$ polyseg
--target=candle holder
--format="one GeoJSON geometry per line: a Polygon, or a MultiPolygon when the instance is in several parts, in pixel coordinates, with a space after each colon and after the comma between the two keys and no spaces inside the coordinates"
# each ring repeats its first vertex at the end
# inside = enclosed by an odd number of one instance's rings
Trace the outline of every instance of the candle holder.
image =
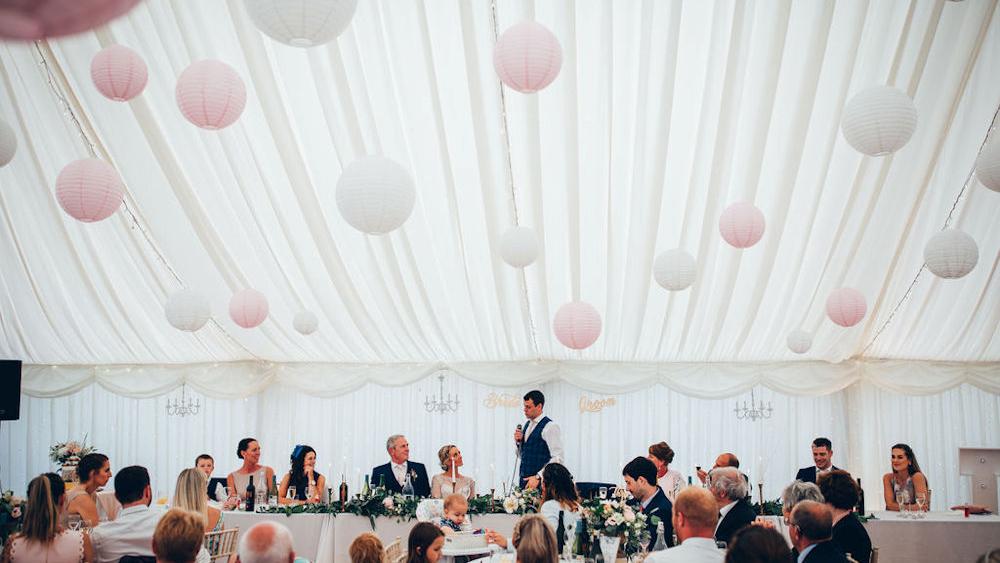
{"type": "Polygon", "coordinates": [[[491,514],[492,513],[494,509],[494,505],[496,489],[495,490],[495,487],[490,489],[491,492],[490,497],[490,501],[489,506],[491,514]]]}
{"type": "Polygon", "coordinates": [[[758,483],[759,496],[760,502],[760,508],[759,512],[762,517],[765,513],[764,506],[763,485],[762,483],[758,483]]]}

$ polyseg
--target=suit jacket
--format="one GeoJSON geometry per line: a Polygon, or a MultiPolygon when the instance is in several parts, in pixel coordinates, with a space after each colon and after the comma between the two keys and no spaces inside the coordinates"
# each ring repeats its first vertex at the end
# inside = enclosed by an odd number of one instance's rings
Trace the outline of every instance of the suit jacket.
{"type": "Polygon", "coordinates": [[[859,563],[869,563],[872,549],[870,536],[860,520],[853,514],[848,514],[836,523],[833,528],[831,541],[843,552],[850,555],[859,563]]]}
{"type": "MultiPolygon", "coordinates": [[[[411,473],[411,481],[413,485],[415,495],[419,497],[429,497],[431,490],[426,470],[423,464],[410,461],[406,461],[407,472],[411,473]]],[[[402,493],[402,486],[397,480],[391,468],[391,463],[387,463],[383,465],[375,467],[372,471],[372,487],[378,486],[380,478],[383,479],[386,489],[394,493],[402,493]]]]}
{"type": "Polygon", "coordinates": [[[847,559],[843,552],[831,541],[825,541],[814,545],[816,546],[808,553],[802,563],[847,563],[847,559]]]}
{"type": "MultiPolygon", "coordinates": [[[[817,472],[815,466],[808,467],[799,469],[796,475],[795,480],[806,482],[815,483],[817,482],[817,472]]],[[[840,470],[835,466],[831,466],[831,470],[840,470]]]]}
{"type": "Polygon", "coordinates": [[[641,503],[637,504],[636,508],[646,514],[647,518],[647,528],[650,533],[649,549],[651,550],[655,544],[657,539],[657,525],[652,522],[652,517],[656,515],[664,525],[664,540],[668,548],[673,546],[672,509],[672,504],[658,485],[656,491],[648,505],[643,509],[641,503]]]}
{"type": "Polygon", "coordinates": [[[751,523],[756,519],[756,515],[750,503],[745,499],[740,499],[729,511],[721,521],[716,530],[715,537],[717,541],[729,542],[736,531],[751,523]]]}

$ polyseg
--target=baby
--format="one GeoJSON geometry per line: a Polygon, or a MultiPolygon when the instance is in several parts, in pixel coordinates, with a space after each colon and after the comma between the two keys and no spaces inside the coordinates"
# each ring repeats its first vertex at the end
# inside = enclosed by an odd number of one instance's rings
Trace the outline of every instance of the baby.
{"type": "Polygon", "coordinates": [[[465,521],[468,510],[468,502],[465,496],[458,494],[451,494],[444,499],[444,517],[441,518],[438,525],[446,535],[457,532],[468,531],[471,529],[471,523],[465,521]]]}

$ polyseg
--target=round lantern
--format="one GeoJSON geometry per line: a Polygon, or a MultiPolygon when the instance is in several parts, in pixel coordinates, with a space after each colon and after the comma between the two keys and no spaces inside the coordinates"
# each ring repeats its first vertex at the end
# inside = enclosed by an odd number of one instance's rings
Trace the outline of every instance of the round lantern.
{"type": "Polygon", "coordinates": [[[146,85],[148,77],[147,66],[139,54],[127,47],[120,45],[111,45],[97,53],[91,61],[91,78],[99,92],[106,97],[115,101],[127,101],[140,94],[146,85]]]}
{"type": "Polygon", "coordinates": [[[903,147],[910,139],[916,128],[918,116],[917,110],[912,100],[902,91],[893,87],[879,86],[866,89],[854,95],[844,108],[841,126],[844,136],[850,145],[860,152],[872,156],[879,156],[892,153],[903,147]]]}
{"type": "Polygon", "coordinates": [[[12,127],[4,120],[0,118],[0,167],[4,166],[12,160],[16,152],[17,146],[17,137],[12,127]]]}
{"type": "Polygon", "coordinates": [[[562,50],[557,38],[549,29],[535,22],[527,21],[508,28],[499,38],[494,47],[493,62],[495,70],[502,82],[511,88],[523,93],[534,93],[548,86],[556,77],[560,71],[562,60],[562,50]]]}
{"type": "Polygon", "coordinates": [[[382,157],[366,156],[354,161],[345,168],[337,184],[336,191],[336,202],[341,215],[354,228],[364,233],[373,234],[382,234],[387,233],[401,226],[411,214],[415,201],[415,188],[412,178],[404,168],[392,160],[382,157]]]}
{"type": "Polygon", "coordinates": [[[327,43],[341,34],[349,24],[355,12],[358,0],[246,0],[246,9],[251,19],[258,29],[275,40],[296,47],[310,47],[327,43]]]}
{"type": "Polygon", "coordinates": [[[244,328],[253,328],[258,326],[267,318],[269,309],[268,302],[265,296],[259,291],[252,289],[244,289],[234,294],[230,301],[229,310],[230,316],[235,323],[244,328]]]}
{"type": "Polygon", "coordinates": [[[309,335],[316,331],[318,327],[318,318],[314,313],[304,310],[296,314],[293,320],[293,325],[296,331],[304,335],[309,335]]]}
{"type": "Polygon", "coordinates": [[[861,321],[866,313],[867,307],[864,295],[856,289],[844,287],[832,291],[828,297],[826,304],[827,316],[835,323],[844,327],[852,327],[861,321]]]}
{"type": "Polygon", "coordinates": [[[787,337],[787,347],[793,352],[797,354],[803,354],[809,351],[812,345],[813,335],[808,332],[800,330],[794,330],[787,337]]]}
{"type": "Polygon", "coordinates": [[[21,40],[38,40],[48,37],[57,37],[82,32],[101,25],[127,12],[138,4],[138,0],[0,0],[0,37],[21,40]]]}
{"type": "Polygon", "coordinates": [[[574,301],[561,306],[556,313],[553,322],[553,330],[558,340],[567,347],[578,350],[584,349],[592,345],[597,339],[601,332],[602,323],[600,315],[596,309],[588,303],[581,301],[574,301]]]}
{"type": "Polygon", "coordinates": [[[719,231],[724,240],[733,247],[740,248],[747,248],[753,246],[762,238],[765,228],[765,219],[763,213],[755,206],[746,202],[738,202],[727,207],[722,214],[719,221],[719,231]]]}
{"type": "Polygon", "coordinates": [[[977,159],[975,165],[976,177],[984,186],[994,191],[1000,192],[1000,133],[994,133],[991,138],[987,141],[977,159]]]}
{"type": "Polygon", "coordinates": [[[195,290],[185,289],[176,292],[169,296],[165,308],[165,315],[169,323],[178,330],[190,332],[196,331],[203,327],[211,316],[209,300],[195,290]]]}
{"type": "Polygon", "coordinates": [[[508,264],[516,268],[522,268],[534,262],[538,254],[538,245],[534,231],[525,227],[510,227],[502,236],[500,240],[500,253],[503,260],[508,264]]]}
{"type": "Polygon", "coordinates": [[[122,204],[124,193],[124,184],[116,170],[109,164],[99,159],[90,158],[74,161],[63,168],[56,180],[56,194],[59,204],[66,213],[82,222],[94,222],[103,220],[112,215],[122,204]]]}
{"type": "Polygon", "coordinates": [[[244,82],[233,68],[226,64],[215,60],[203,60],[194,63],[182,72],[176,84],[175,95],[178,106],[186,119],[197,126],[206,129],[213,130],[225,128],[237,120],[245,107],[247,94],[244,82]]]}
{"type": "Polygon", "coordinates": [[[924,260],[929,270],[936,276],[947,279],[961,278],[971,272],[977,264],[979,256],[977,244],[973,238],[962,231],[954,229],[947,229],[934,235],[927,243],[924,250],[924,260]]]}
{"type": "Polygon", "coordinates": [[[660,254],[655,258],[653,266],[654,278],[659,285],[671,291],[677,291],[686,289],[694,282],[697,272],[697,264],[693,256],[681,249],[671,249],[660,254]]]}

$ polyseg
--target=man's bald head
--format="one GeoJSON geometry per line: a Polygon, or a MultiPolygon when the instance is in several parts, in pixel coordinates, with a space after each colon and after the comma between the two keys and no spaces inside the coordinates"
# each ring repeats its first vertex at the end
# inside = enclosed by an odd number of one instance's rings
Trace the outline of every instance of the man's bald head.
{"type": "Polygon", "coordinates": [[[291,532],[283,525],[277,522],[265,521],[250,527],[240,540],[237,560],[241,563],[291,563],[295,557],[291,532]]]}
{"type": "Polygon", "coordinates": [[[686,487],[679,492],[673,505],[673,524],[679,539],[683,541],[690,537],[702,537],[709,538],[713,537],[718,519],[718,508],[714,496],[706,489],[698,487],[686,487]]]}
{"type": "Polygon", "coordinates": [[[804,500],[796,504],[791,513],[791,522],[798,530],[800,535],[813,543],[829,540],[832,535],[832,512],[826,504],[808,500],[804,500]]]}
{"type": "Polygon", "coordinates": [[[715,467],[730,467],[739,468],[740,463],[738,459],[735,454],[727,452],[718,455],[715,463],[715,467]]]}

